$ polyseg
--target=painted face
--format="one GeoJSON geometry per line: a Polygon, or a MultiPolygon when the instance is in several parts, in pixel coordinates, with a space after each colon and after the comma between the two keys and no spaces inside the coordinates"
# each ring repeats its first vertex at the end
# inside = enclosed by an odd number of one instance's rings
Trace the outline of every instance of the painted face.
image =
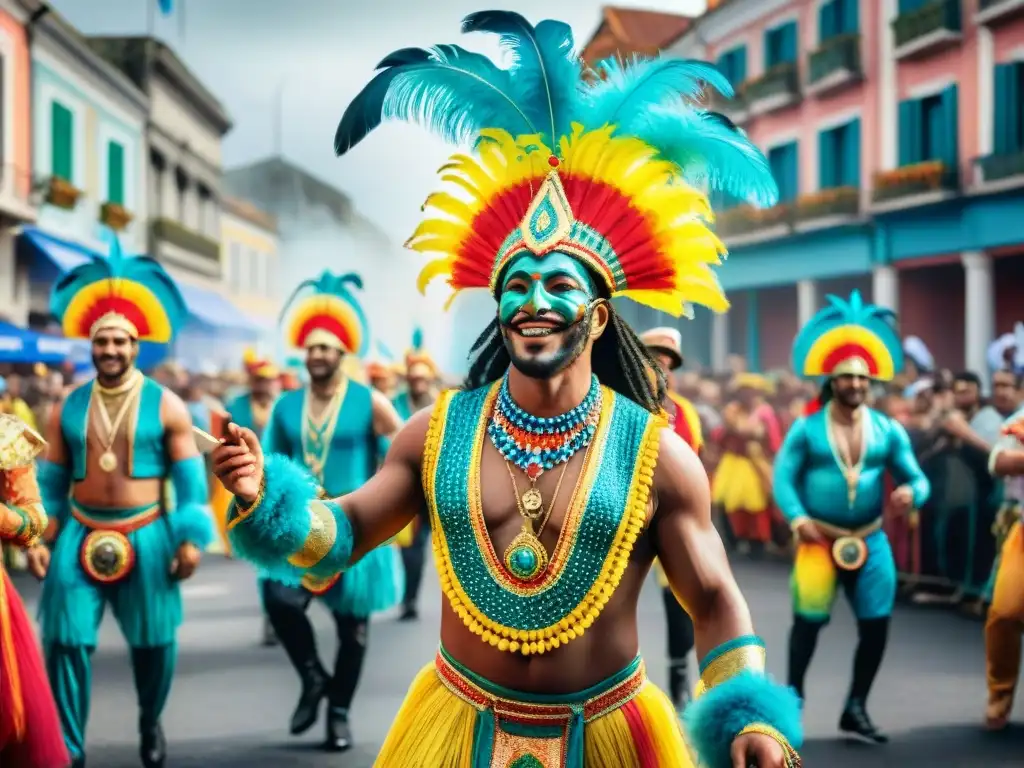
{"type": "Polygon", "coordinates": [[[568,255],[556,252],[541,258],[531,255],[520,256],[511,263],[503,280],[499,301],[498,314],[506,347],[513,364],[523,373],[534,378],[549,378],[565,368],[576,359],[586,346],[592,309],[600,297],[596,284],[584,266],[568,255]]]}

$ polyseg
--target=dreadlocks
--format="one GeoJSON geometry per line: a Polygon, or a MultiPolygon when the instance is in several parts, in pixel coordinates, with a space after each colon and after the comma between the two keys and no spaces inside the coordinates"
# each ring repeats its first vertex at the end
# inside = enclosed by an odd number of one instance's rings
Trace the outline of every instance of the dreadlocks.
{"type": "MultiPolygon", "coordinates": [[[[594,342],[591,359],[592,369],[601,383],[637,403],[652,413],[660,413],[668,384],[658,364],[635,333],[609,303],[610,319],[604,333],[594,342]]],[[[488,385],[501,378],[511,365],[511,359],[506,349],[498,320],[494,318],[470,349],[470,367],[465,383],[466,389],[473,389],[488,385]]]]}

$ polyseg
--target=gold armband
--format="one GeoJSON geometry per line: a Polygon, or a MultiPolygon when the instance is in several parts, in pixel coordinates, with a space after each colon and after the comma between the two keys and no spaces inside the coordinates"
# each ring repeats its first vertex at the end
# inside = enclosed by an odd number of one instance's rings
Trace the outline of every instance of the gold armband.
{"type": "Polygon", "coordinates": [[[760,723],[752,723],[741,730],[738,736],[750,734],[758,734],[766,736],[774,740],[782,747],[786,762],[786,768],[801,768],[802,764],[802,760],[797,752],[790,744],[784,735],[776,729],[768,725],[760,723]]]}
{"type": "Polygon", "coordinates": [[[302,547],[288,558],[288,562],[295,567],[306,569],[314,567],[329,553],[337,538],[337,522],[330,508],[323,501],[315,500],[309,503],[308,510],[310,517],[310,528],[302,547]]]}
{"type": "Polygon", "coordinates": [[[265,474],[261,481],[260,487],[257,495],[251,504],[246,507],[237,496],[234,497],[235,517],[228,522],[226,528],[230,530],[250,516],[262,503],[264,499],[266,490],[266,478],[265,474]]]}
{"type": "Polygon", "coordinates": [[[703,669],[698,685],[697,696],[745,671],[751,671],[763,674],[766,668],[766,650],[763,645],[758,642],[752,642],[729,650],[716,657],[703,669]]]}

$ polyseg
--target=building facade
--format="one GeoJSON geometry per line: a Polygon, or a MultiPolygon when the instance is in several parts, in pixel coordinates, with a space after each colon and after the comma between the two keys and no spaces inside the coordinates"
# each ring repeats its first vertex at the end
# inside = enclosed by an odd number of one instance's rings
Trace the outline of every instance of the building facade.
{"type": "MultiPolygon", "coordinates": [[[[743,354],[754,369],[788,365],[790,343],[799,325],[821,306],[826,294],[860,289],[869,299],[899,311],[903,335],[921,336],[940,365],[986,373],[985,352],[989,343],[1019,319],[1024,290],[1024,233],[1014,219],[1024,210],[1024,17],[1019,0],[728,0],[699,17],[666,52],[715,62],[738,91],[734,100],[714,99],[712,106],[740,125],[765,152],[780,188],[780,204],[769,210],[755,210],[736,200],[719,199],[717,227],[731,254],[719,274],[734,306],[726,316],[701,315],[684,326],[693,358],[720,368],[729,353],[743,354]]],[[[633,319],[643,325],[665,320],[654,316],[633,319]]]]}
{"type": "Polygon", "coordinates": [[[281,268],[278,259],[278,229],[276,219],[247,201],[225,196],[222,200],[221,231],[221,249],[226,293],[236,307],[255,319],[266,329],[267,342],[273,343],[274,334],[283,299],[279,276],[281,268]]]}
{"type": "MultiPolygon", "coordinates": [[[[55,238],[102,254],[108,250],[108,238],[115,233],[127,253],[146,252],[147,206],[144,131],[148,113],[148,99],[126,76],[94,53],[83,36],[55,12],[42,8],[30,21],[31,61],[32,185],[40,203],[37,226],[28,237],[55,238]]],[[[50,284],[60,271],[59,266],[33,257],[30,308],[34,316],[47,316],[50,284]]]]}
{"type": "Polygon", "coordinates": [[[31,67],[26,26],[29,20],[29,13],[16,0],[0,0],[0,309],[0,317],[19,326],[26,324],[29,308],[28,264],[17,258],[15,244],[17,226],[35,221],[38,212],[32,196],[30,93],[31,67]]]}

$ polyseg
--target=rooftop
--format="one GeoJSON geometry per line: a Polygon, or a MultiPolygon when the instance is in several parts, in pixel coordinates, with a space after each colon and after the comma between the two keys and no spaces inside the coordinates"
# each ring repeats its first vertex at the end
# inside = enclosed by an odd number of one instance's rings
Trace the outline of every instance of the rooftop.
{"type": "Polygon", "coordinates": [[[689,17],[664,12],[605,6],[602,10],[601,23],[582,51],[583,60],[591,65],[610,57],[618,55],[642,54],[653,55],[675,42],[690,28],[694,20],[689,17]]]}

